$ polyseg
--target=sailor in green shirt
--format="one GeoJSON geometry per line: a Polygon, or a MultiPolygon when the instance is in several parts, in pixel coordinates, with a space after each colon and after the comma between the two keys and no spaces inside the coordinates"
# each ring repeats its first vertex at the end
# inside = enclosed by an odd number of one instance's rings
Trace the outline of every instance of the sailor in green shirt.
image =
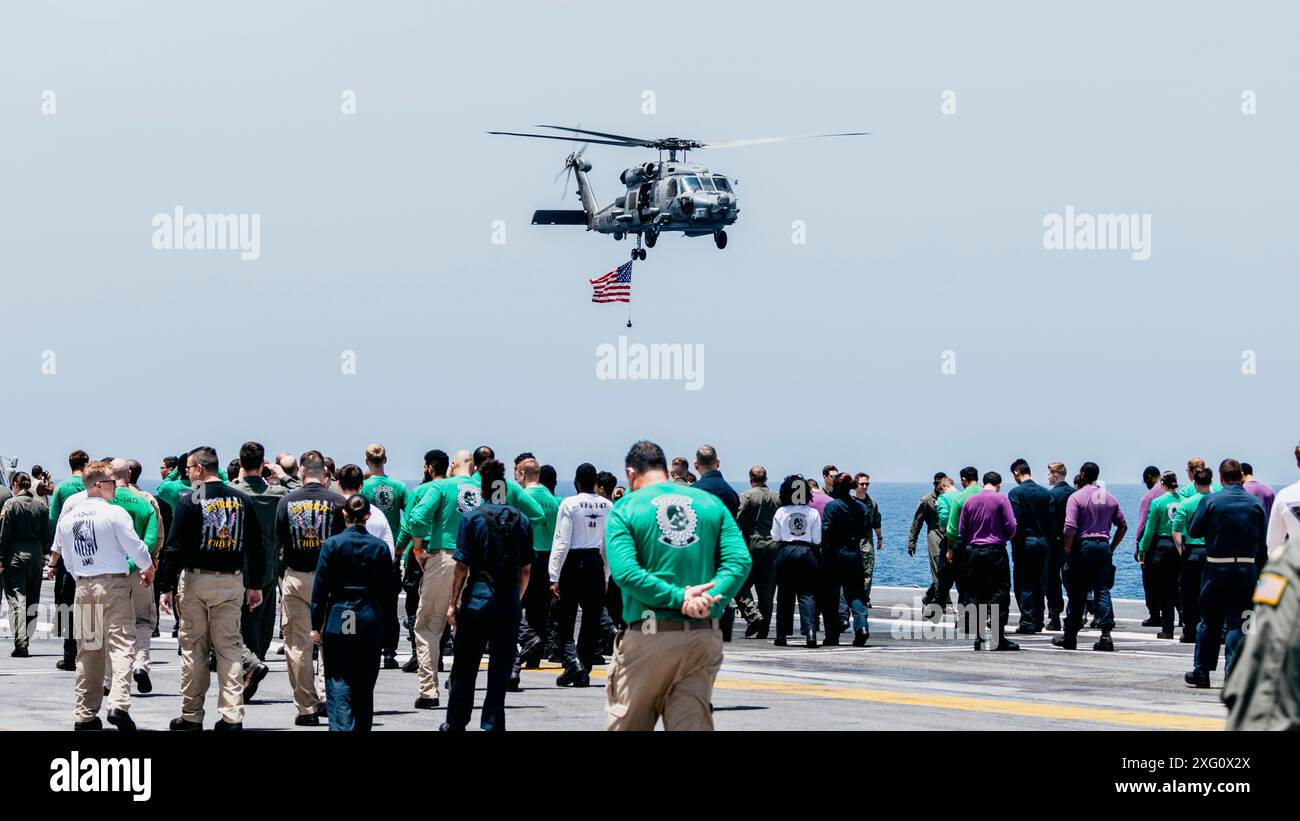
{"type": "MultiPolygon", "coordinates": [[[[401,529],[401,518],[407,495],[406,485],[386,475],[387,454],[384,445],[372,442],[365,450],[365,458],[368,474],[359,493],[369,501],[372,507],[372,516],[377,511],[384,515],[395,540],[401,529]]],[[[388,606],[383,610],[381,652],[383,659],[383,669],[397,669],[399,665],[395,656],[400,633],[397,618],[396,602],[401,590],[402,568],[399,562],[394,561],[392,565],[394,575],[392,587],[387,596],[388,606]]]]}
{"type": "MultiPolygon", "coordinates": [[[[134,616],[135,651],[132,657],[132,675],[141,694],[151,692],[152,684],[149,675],[150,648],[155,616],[152,586],[139,584],[138,574],[141,569],[128,559],[128,571],[132,576],[130,587],[130,600],[134,616]]],[[[110,472],[116,484],[115,493],[110,503],[124,509],[130,515],[136,535],[140,538],[155,560],[154,566],[145,569],[155,569],[159,545],[158,532],[160,525],[154,506],[145,495],[130,488],[130,464],[126,459],[116,458],[110,464],[110,472]]],[[[105,686],[111,684],[112,666],[111,661],[105,665],[105,686]]]]}
{"type": "Polygon", "coordinates": [[[541,484],[541,466],[534,457],[522,459],[515,467],[516,479],[523,485],[524,493],[544,511],[542,521],[532,524],[534,558],[530,571],[529,582],[522,600],[524,618],[518,639],[520,651],[512,671],[512,680],[517,681],[521,664],[533,667],[538,666],[543,655],[549,655],[557,650],[552,639],[554,621],[551,617],[553,599],[550,588],[549,560],[560,503],[547,487],[541,484]]]}
{"type": "MultiPolygon", "coordinates": [[[[418,604],[413,623],[414,640],[417,663],[419,694],[415,702],[415,709],[436,709],[439,705],[438,670],[442,653],[442,637],[447,625],[447,613],[451,600],[456,564],[453,557],[462,512],[481,504],[479,486],[472,476],[472,457],[468,451],[459,451],[450,460],[451,476],[433,480],[417,502],[407,520],[412,542],[409,561],[418,563],[421,572],[418,604]]],[[[435,473],[446,471],[447,461],[434,467],[435,473]]],[[[438,451],[444,461],[447,456],[438,451]]]]}
{"type": "Polygon", "coordinates": [[[385,469],[387,459],[385,448],[380,444],[370,444],[366,449],[366,464],[369,474],[362,487],[361,495],[382,512],[388,520],[392,532],[396,534],[400,532],[401,517],[406,501],[407,489],[403,483],[392,478],[386,474],[385,469]]]}
{"type": "MultiPolygon", "coordinates": [[[[1196,493],[1195,474],[1199,469],[1208,469],[1205,460],[1201,458],[1195,457],[1187,461],[1187,473],[1188,483],[1178,490],[1179,499],[1187,499],[1196,493]]],[[[1210,492],[1215,493],[1222,491],[1222,485],[1213,479],[1213,472],[1211,472],[1210,492]]]]}
{"type": "Polygon", "coordinates": [[[1161,475],[1160,482],[1165,492],[1151,501],[1145,527],[1138,544],[1138,560],[1149,573],[1153,604],[1160,620],[1161,629],[1156,638],[1172,639],[1175,617],[1179,604],[1180,560],[1173,536],[1174,518],[1180,502],[1177,475],[1170,470],[1161,475]]]}
{"type": "Polygon", "coordinates": [[[422,574],[420,563],[412,557],[413,542],[410,529],[415,509],[427,495],[435,491],[437,480],[445,479],[450,461],[446,453],[438,448],[424,453],[423,482],[406,494],[401,529],[396,535],[395,548],[402,566],[402,587],[406,593],[405,604],[405,624],[411,649],[411,655],[401,668],[403,672],[418,673],[419,665],[414,628],[420,597],[422,574]]]}
{"type": "Polygon", "coordinates": [[[606,532],[607,557],[612,577],[622,591],[624,613],[630,627],[618,635],[606,687],[609,730],[652,730],[661,717],[666,730],[713,730],[711,694],[723,655],[722,633],[716,620],[747,578],[753,564],[743,536],[721,500],[709,493],[670,481],[666,457],[659,445],[642,440],[631,447],[624,462],[630,489],[610,511],[606,532]]]}
{"type": "Polygon", "coordinates": [[[973,467],[966,467],[961,470],[959,477],[963,488],[952,496],[948,504],[948,516],[946,528],[946,534],[949,541],[949,549],[959,548],[960,530],[959,524],[961,510],[966,500],[981,491],[982,487],[979,481],[978,471],[973,467]]]}
{"type": "MultiPolygon", "coordinates": [[[[75,598],[75,579],[66,571],[61,554],[55,566],[54,589],[54,601],[61,615],[57,620],[60,633],[64,636],[63,657],[56,665],[58,669],[72,671],[76,669],[75,660],[77,648],[72,604],[75,598]]],[[[59,483],[50,497],[48,539],[47,548],[52,545],[60,515],[67,499],[86,490],[81,474],[90,460],[85,450],[74,450],[69,456],[71,477],[59,483]]]]}
{"type": "Polygon", "coordinates": [[[1207,466],[1192,471],[1191,494],[1176,505],[1172,529],[1172,537],[1181,556],[1180,580],[1183,629],[1179,639],[1181,643],[1195,643],[1195,632],[1200,619],[1199,602],[1202,572],[1206,564],[1206,551],[1204,538],[1191,537],[1188,533],[1189,522],[1205,497],[1213,491],[1213,473],[1207,466]]]}

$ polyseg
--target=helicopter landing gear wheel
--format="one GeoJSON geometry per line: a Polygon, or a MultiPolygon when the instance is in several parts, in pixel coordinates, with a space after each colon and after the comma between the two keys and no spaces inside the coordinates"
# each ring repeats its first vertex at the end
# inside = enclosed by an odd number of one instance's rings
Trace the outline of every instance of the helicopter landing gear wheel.
{"type": "Polygon", "coordinates": [[[727,244],[727,235],[725,230],[720,230],[715,233],[714,237],[716,246],[720,250],[725,248],[727,244]]]}
{"type": "Polygon", "coordinates": [[[650,248],[654,248],[657,242],[658,232],[652,229],[645,231],[645,245],[650,248]]]}
{"type": "Polygon", "coordinates": [[[646,251],[641,247],[642,243],[642,234],[638,233],[636,236],[636,247],[631,250],[631,260],[646,260],[646,251]]]}

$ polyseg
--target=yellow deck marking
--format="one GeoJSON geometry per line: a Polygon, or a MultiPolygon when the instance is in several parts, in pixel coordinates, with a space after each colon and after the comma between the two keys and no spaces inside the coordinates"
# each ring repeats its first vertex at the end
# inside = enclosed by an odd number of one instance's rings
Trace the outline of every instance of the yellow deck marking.
{"type": "MultiPolygon", "coordinates": [[[[929,693],[919,693],[801,683],[736,679],[720,676],[715,683],[715,689],[732,690],[847,700],[1027,717],[1103,723],[1145,728],[1189,730],[1223,730],[1224,720],[1207,717],[1077,706],[929,693]]],[[[545,664],[524,672],[552,673],[563,669],[559,664],[545,664]]],[[[593,678],[604,678],[608,675],[602,668],[591,671],[593,678]]]]}

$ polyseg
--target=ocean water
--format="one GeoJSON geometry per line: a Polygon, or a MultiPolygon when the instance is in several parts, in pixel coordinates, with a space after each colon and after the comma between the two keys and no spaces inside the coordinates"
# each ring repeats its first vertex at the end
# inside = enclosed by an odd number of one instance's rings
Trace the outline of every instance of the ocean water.
{"type": "MultiPolygon", "coordinates": [[[[877,551],[874,579],[876,584],[924,589],[930,584],[930,578],[924,526],[918,539],[917,554],[913,557],[907,556],[906,541],[918,501],[930,491],[929,483],[872,483],[871,493],[881,509],[884,549],[877,551]]],[[[1132,558],[1139,504],[1146,490],[1141,484],[1107,485],[1106,489],[1118,498],[1130,527],[1130,533],[1115,553],[1116,579],[1112,592],[1118,598],[1142,599],[1140,567],[1132,558]]],[[[561,481],[556,491],[561,497],[575,493],[572,483],[561,481]]],[[[157,481],[141,481],[143,489],[151,491],[157,486],[157,481]]],[[[739,493],[748,488],[747,484],[732,483],[739,493]]],[[[403,480],[408,487],[417,486],[418,480],[403,480]]],[[[1011,486],[1003,485],[1004,493],[1011,486]]]]}

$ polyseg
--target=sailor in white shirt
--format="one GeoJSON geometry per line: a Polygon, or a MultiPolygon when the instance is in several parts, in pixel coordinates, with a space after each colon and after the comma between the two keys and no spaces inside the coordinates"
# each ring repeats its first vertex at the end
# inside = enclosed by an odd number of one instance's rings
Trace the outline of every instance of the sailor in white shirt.
{"type": "Polygon", "coordinates": [[[136,729],[129,715],[132,660],[135,648],[134,611],[131,602],[131,584],[136,583],[128,571],[128,557],[139,567],[138,584],[147,585],[153,583],[152,560],[147,546],[136,536],[130,515],[123,508],[110,504],[117,486],[106,461],[87,464],[82,477],[88,492],[84,501],[60,515],[50,563],[56,562],[61,554],[67,571],[77,580],[73,607],[77,641],[74,730],[102,730],[98,715],[103,699],[106,660],[111,656],[113,672],[107,722],[124,731],[136,729]]]}
{"type": "MultiPolygon", "coordinates": [[[[359,467],[355,465],[346,465],[337,472],[337,490],[346,498],[360,494],[363,482],[357,483],[364,475],[359,467]]],[[[371,515],[367,520],[365,526],[368,533],[385,542],[390,552],[390,556],[396,561],[395,539],[386,515],[371,515]]]]}
{"type": "Polygon", "coordinates": [[[601,615],[609,574],[605,544],[605,528],[612,503],[595,493],[597,474],[596,468],[588,462],[577,467],[574,483],[578,493],[563,500],[558,510],[548,569],[552,594],[556,600],[554,615],[557,627],[557,641],[563,644],[564,672],[557,680],[557,686],[589,686],[589,675],[600,640],[601,615]],[[577,644],[573,640],[575,620],[579,606],[582,610],[582,621],[577,644]]]}
{"type": "MultiPolygon", "coordinates": [[[[821,543],[822,523],[819,511],[806,503],[809,498],[809,487],[803,476],[791,475],[783,480],[779,493],[782,506],[774,513],[771,538],[781,544],[774,562],[777,589],[776,646],[787,646],[786,637],[793,632],[793,610],[797,598],[800,615],[801,631],[808,647],[816,647],[817,608],[814,594],[818,590],[819,556],[816,546],[821,543]]],[[[838,605],[834,602],[826,602],[830,608],[838,605]]]]}
{"type": "MultiPolygon", "coordinates": [[[[1288,486],[1277,493],[1270,514],[1266,540],[1269,562],[1277,561],[1287,547],[1300,541],[1300,481],[1288,486]]],[[[1296,465],[1300,468],[1300,445],[1296,445],[1296,465]]]]}

